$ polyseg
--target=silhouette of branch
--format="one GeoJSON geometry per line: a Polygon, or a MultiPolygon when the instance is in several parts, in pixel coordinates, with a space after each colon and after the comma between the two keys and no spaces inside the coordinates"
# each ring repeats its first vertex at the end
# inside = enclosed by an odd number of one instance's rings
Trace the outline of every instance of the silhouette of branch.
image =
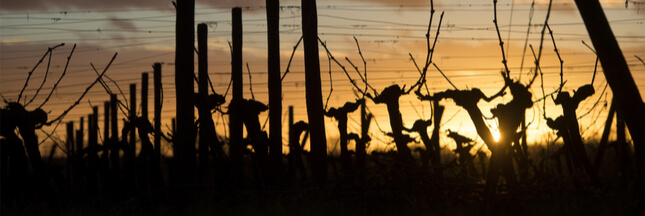
{"type": "Polygon", "coordinates": [[[328,66],[329,74],[330,86],[330,90],[326,100],[325,105],[323,110],[327,110],[329,100],[333,91],[333,83],[331,71],[331,58],[329,53],[327,54],[328,58],[328,66]]]}
{"type": "Polygon", "coordinates": [[[560,83],[563,83],[563,61],[561,57],[558,49],[557,48],[555,40],[553,35],[553,31],[551,30],[549,25],[545,23],[546,28],[549,30],[550,37],[551,37],[554,48],[554,50],[559,60],[560,66],[560,83]]]}
{"type": "MultiPolygon", "coordinates": [[[[559,88],[550,93],[545,95],[541,98],[540,98],[536,100],[532,102],[535,103],[536,103],[546,99],[548,97],[558,93],[559,92],[561,88],[559,88]]],[[[543,113],[545,117],[546,119],[546,114],[544,113],[543,113]]],[[[567,81],[564,81],[565,85],[567,81]]],[[[562,87],[564,85],[563,83],[562,87]]]]}
{"type": "MultiPolygon", "coordinates": [[[[359,54],[362,60],[364,68],[364,77],[360,72],[360,71],[356,65],[347,57],[345,57],[345,60],[354,68],[356,72],[364,83],[365,83],[365,88],[363,92],[367,92],[368,88],[369,87],[372,91],[377,92],[377,90],[370,85],[367,81],[367,63],[365,60],[361,50],[360,46],[356,37],[354,35],[353,39],[354,38],[358,51],[359,54]]],[[[366,96],[365,95],[364,93],[362,97],[366,96]]]]}
{"type": "MultiPolygon", "coordinates": [[[[422,119],[425,117],[423,116],[422,116],[416,108],[414,104],[413,105],[412,101],[409,101],[410,106],[411,106],[419,118],[422,119]]],[[[403,128],[406,129],[408,128],[403,128]]]]}
{"type": "Polygon", "coordinates": [[[104,70],[95,81],[88,86],[82,94],[77,101],[76,101],[58,117],[46,123],[46,125],[50,125],[54,122],[58,121],[57,126],[60,122],[60,120],[62,120],[75,106],[79,104],[82,99],[89,91],[101,78],[107,71],[107,70],[110,66],[116,57],[118,53],[115,53],[114,55],[104,70]]]}
{"type": "Polygon", "coordinates": [[[645,65],[645,61],[642,60],[639,56],[635,55],[633,56],[638,59],[643,65],[645,65]]]}
{"type": "Polygon", "coordinates": [[[33,102],[43,87],[46,82],[49,72],[51,64],[51,61],[53,53],[53,49],[49,52],[47,66],[45,72],[45,74],[43,80],[33,96],[24,106],[26,107],[27,106],[33,102]]]}
{"type": "Polygon", "coordinates": [[[17,102],[19,102],[21,98],[23,93],[27,86],[30,79],[30,78],[35,70],[42,62],[46,56],[52,52],[52,50],[58,47],[63,46],[66,44],[62,43],[50,48],[48,48],[48,50],[46,52],[32,69],[28,74],[28,76],[23,87],[20,92],[18,97],[17,102]]]}
{"type": "Polygon", "coordinates": [[[364,82],[365,82],[365,87],[364,92],[367,92],[367,88],[369,87],[375,90],[374,88],[370,86],[367,80],[367,62],[366,62],[364,57],[360,48],[360,46],[356,37],[354,35],[353,37],[354,39],[360,56],[363,62],[364,70],[364,77],[362,77],[364,82]]]}
{"type": "Polygon", "coordinates": [[[347,57],[345,57],[345,59],[355,70],[361,79],[361,80],[365,81],[365,80],[362,75],[361,73],[360,75],[360,71],[356,65],[355,67],[355,64],[347,57]]]}
{"type": "Polygon", "coordinates": [[[211,79],[210,80],[210,76],[207,76],[207,77],[209,84],[209,85],[211,89],[212,93],[216,93],[215,88],[214,90],[214,86],[211,79]]]}
{"type": "Polygon", "coordinates": [[[584,45],[593,52],[596,56],[596,58],[594,68],[594,72],[592,76],[592,79],[590,84],[593,85],[597,72],[597,68],[599,61],[599,57],[597,56],[597,52],[583,40],[582,39],[582,44],[584,45]]]}
{"type": "Polygon", "coordinates": [[[247,70],[249,77],[249,87],[251,95],[253,100],[255,100],[255,99],[252,87],[252,78],[248,62],[246,64],[247,70]]]}
{"type": "MultiPolygon", "coordinates": [[[[100,79],[99,82],[110,96],[113,92],[105,82],[103,79],[103,77],[107,78],[113,82],[114,84],[118,89],[120,93],[126,102],[128,101],[125,96],[123,92],[120,88],[118,84],[116,82],[106,75],[102,76],[101,78],[100,74],[93,64],[94,63],[90,63],[91,66],[93,70],[100,79]]],[[[123,115],[127,117],[129,113],[124,110],[124,105],[126,110],[130,110],[128,104],[123,104],[122,100],[118,100],[118,103],[122,106],[118,106],[123,115]]]]}
{"type": "Polygon", "coordinates": [[[423,76],[423,72],[422,71],[419,67],[416,61],[410,52],[409,55],[411,59],[412,62],[413,60],[413,65],[414,63],[415,67],[420,75],[423,76]]]}
{"type": "MultiPolygon", "coordinates": [[[[100,81],[99,79],[99,83],[104,87],[102,88],[106,90],[104,91],[109,94],[112,94],[112,89],[107,85],[103,79],[102,77],[100,81]]],[[[97,76],[98,75],[100,74],[98,70],[97,71],[95,66],[94,68],[94,64],[90,63],[90,66],[91,64],[93,71],[94,69],[94,74],[95,72],[97,76]]]]}
{"type": "Polygon", "coordinates": [[[229,91],[232,84],[232,81],[234,80],[230,79],[229,83],[224,95],[223,96],[225,99],[229,91]]]}
{"type": "Polygon", "coordinates": [[[264,131],[269,119],[269,115],[266,116],[268,117],[266,117],[261,129],[263,131],[264,131]]]}
{"type": "MultiPolygon", "coordinates": [[[[354,64],[348,57],[345,57],[345,60],[354,68],[361,79],[366,85],[364,92],[367,92],[368,86],[372,91],[376,91],[376,89],[372,87],[368,82],[367,84],[366,74],[367,74],[365,69],[365,77],[362,76],[358,68],[354,64]]],[[[364,59],[363,60],[366,69],[366,63],[364,59]]],[[[362,53],[361,56],[362,58],[362,53]]],[[[359,52],[360,54],[360,51],[359,52]]]]}
{"type": "Polygon", "coordinates": [[[595,54],[597,54],[597,52],[589,45],[583,40],[581,41],[583,45],[584,45],[589,49],[595,54]]]}
{"type": "Polygon", "coordinates": [[[594,83],[597,72],[598,65],[599,61],[599,57],[596,57],[595,63],[594,66],[594,70],[591,82],[590,84],[593,85],[593,83],[594,83]]]}
{"type": "Polygon", "coordinates": [[[0,98],[1,96],[5,104],[9,104],[9,102],[4,96],[1,92],[0,94],[0,98]]]}
{"type": "Polygon", "coordinates": [[[597,100],[591,108],[586,112],[585,113],[580,115],[577,119],[579,120],[592,112],[598,104],[602,98],[605,93],[606,90],[608,86],[608,83],[606,83],[604,88],[597,100]]]}
{"type": "MultiPolygon", "coordinates": [[[[56,129],[52,130],[52,133],[49,133],[44,130],[41,128],[40,127],[40,131],[46,135],[47,135],[42,141],[38,143],[39,146],[45,142],[47,140],[51,138],[53,140],[53,132],[56,129]]],[[[59,142],[54,141],[54,145],[58,147],[65,155],[69,155],[69,151],[68,149],[64,149],[63,147],[59,145],[59,142]]]]}
{"type": "Polygon", "coordinates": [[[76,46],[76,44],[74,44],[72,49],[68,57],[67,58],[66,64],[62,74],[54,85],[52,89],[44,101],[39,105],[37,109],[41,109],[50,99],[53,93],[54,92],[61,81],[66,74],[67,69],[72,56],[75,50],[76,46]]]}
{"type": "MultiPolygon", "coordinates": [[[[539,66],[539,64],[536,64],[536,69],[535,67],[536,74],[539,72],[541,80],[541,88],[543,96],[542,98],[546,98],[547,95],[545,93],[544,87],[543,72],[539,66]]],[[[543,103],[543,115],[546,120],[546,100],[544,100],[543,103]]],[[[530,49],[535,60],[537,61],[537,57],[532,46],[533,45],[529,45],[530,49]]],[[[560,88],[564,85],[561,79],[560,88]]],[[[539,100],[535,101],[537,102],[541,101],[539,100]]],[[[558,92],[557,89],[556,92],[558,92]]]]}
{"type": "MultiPolygon", "coordinates": [[[[431,8],[429,21],[427,31],[425,35],[426,39],[427,51],[425,67],[423,68],[427,69],[428,66],[431,61],[431,53],[433,53],[434,44],[432,48],[431,49],[430,42],[430,32],[433,19],[433,16],[435,12],[434,7],[433,0],[430,1],[430,6],[431,8]]],[[[442,15],[443,17],[443,13],[442,11],[442,15]]],[[[436,37],[435,40],[436,42],[436,37]]]]}
{"type": "Polygon", "coordinates": [[[427,69],[432,62],[432,60],[436,44],[440,30],[442,21],[443,19],[444,12],[442,12],[440,16],[440,18],[437,31],[436,32],[432,47],[433,48],[429,50],[429,53],[430,57],[426,59],[425,71],[427,71],[427,69]]]}
{"type": "Polygon", "coordinates": [[[505,68],[504,75],[505,79],[509,79],[510,75],[510,71],[508,67],[505,53],[503,44],[505,43],[502,40],[501,35],[499,29],[497,18],[497,0],[494,0],[494,5],[493,3],[494,9],[494,20],[493,20],[497,34],[499,41],[499,45],[501,50],[502,58],[503,59],[502,62],[505,68]]]}
{"type": "MultiPolygon", "coordinates": [[[[541,57],[543,46],[544,36],[546,29],[548,25],[548,20],[550,16],[551,8],[552,4],[552,0],[550,0],[549,3],[545,19],[542,31],[541,30],[540,44],[537,57],[534,59],[536,59],[535,63],[537,69],[539,66],[541,57]]],[[[561,83],[563,82],[562,80],[561,83]]]]}
{"type": "MultiPolygon", "coordinates": [[[[421,76],[415,85],[412,86],[410,90],[416,86],[417,85],[419,85],[419,89],[416,90],[420,89],[421,85],[425,86],[427,94],[430,94],[426,82],[426,78],[429,65],[432,63],[432,60],[436,44],[440,30],[442,21],[443,19],[444,12],[441,14],[434,40],[432,46],[432,48],[430,48],[429,38],[429,34],[432,20],[432,15],[434,12],[433,6],[433,2],[431,2],[431,16],[430,21],[426,35],[426,40],[428,49],[427,52],[426,59],[422,73],[420,70],[421,76]]],[[[419,70],[418,66],[415,61],[411,54],[409,54],[418,70],[419,70]]]]}
{"type": "Polygon", "coordinates": [[[441,74],[453,87],[454,88],[456,89],[454,90],[459,90],[449,79],[441,70],[435,63],[432,63],[433,65],[441,74]]]}
{"type": "MultiPolygon", "coordinates": [[[[105,82],[101,77],[101,81],[100,79],[99,82],[103,87],[106,92],[106,93],[111,94],[112,94],[112,92],[108,85],[105,82]]],[[[90,64],[95,73],[98,75],[100,74],[93,64],[91,62],[90,64]]]]}
{"type": "MultiPolygon", "coordinates": [[[[365,95],[366,93],[361,90],[362,89],[358,87],[354,79],[352,79],[348,72],[347,73],[346,67],[341,64],[331,53],[328,49],[325,43],[319,38],[318,39],[319,41],[323,47],[326,51],[330,59],[334,61],[344,72],[353,86],[361,93],[365,95]]],[[[376,92],[375,93],[376,95],[376,92]]]]}
{"type": "Polygon", "coordinates": [[[449,118],[445,120],[442,120],[442,122],[445,122],[439,126],[442,127],[446,125],[460,113],[463,109],[458,109],[457,112],[456,112],[449,118]]]}
{"type": "MultiPolygon", "coordinates": [[[[119,104],[122,106],[124,106],[126,110],[129,110],[129,103],[127,98],[124,93],[120,87],[117,82],[110,77],[106,75],[104,77],[106,78],[116,86],[120,94],[123,98],[123,102],[122,100],[118,100],[119,104]]],[[[126,111],[125,113],[122,109],[122,112],[124,112],[124,116],[128,116],[126,111]]],[[[98,72],[97,75],[99,75],[98,72]]]]}
{"type": "Polygon", "coordinates": [[[302,35],[296,44],[293,48],[293,50],[290,57],[289,61],[287,65],[286,70],[282,77],[281,76],[281,81],[284,80],[285,76],[289,73],[289,71],[291,64],[292,61],[296,50],[297,50],[297,48],[301,42],[303,38],[302,35]]]}
{"type": "Polygon", "coordinates": [[[520,61],[519,79],[521,79],[522,72],[524,63],[525,55],[527,49],[530,32],[531,26],[532,21],[535,7],[535,1],[532,1],[531,8],[530,7],[529,17],[526,34],[525,41],[522,54],[521,63],[520,61]]]}

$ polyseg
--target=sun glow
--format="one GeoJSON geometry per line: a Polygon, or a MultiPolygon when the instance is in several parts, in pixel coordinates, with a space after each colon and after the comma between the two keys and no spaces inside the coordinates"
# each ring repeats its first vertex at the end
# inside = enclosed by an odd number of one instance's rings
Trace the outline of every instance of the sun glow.
{"type": "Polygon", "coordinates": [[[494,130],[492,136],[493,134],[493,139],[497,142],[499,141],[501,136],[499,132],[500,131],[496,129],[494,130]]]}

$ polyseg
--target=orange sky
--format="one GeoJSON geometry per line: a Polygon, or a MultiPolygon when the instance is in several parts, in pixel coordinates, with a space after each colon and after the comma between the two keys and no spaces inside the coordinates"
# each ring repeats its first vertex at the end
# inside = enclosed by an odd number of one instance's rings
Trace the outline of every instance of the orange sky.
{"type": "MultiPolygon", "coordinates": [[[[64,0],[42,2],[1,0],[0,13],[0,93],[9,100],[15,100],[30,70],[49,47],[63,42],[67,45],[55,50],[45,87],[34,103],[39,104],[61,74],[73,43],[78,44],[66,75],[50,102],[43,108],[55,117],[80,96],[85,87],[95,79],[90,62],[101,71],[115,52],[119,54],[107,75],[116,80],[127,96],[129,83],[138,83],[142,72],[152,72],[151,64],[163,61],[164,105],[164,125],[174,114],[174,11],[172,5],[155,1],[118,1],[111,3],[64,0]]],[[[392,84],[412,85],[419,76],[408,54],[420,62],[426,57],[425,36],[429,15],[429,3],[425,1],[406,1],[403,5],[379,0],[352,1],[318,1],[320,38],[326,42],[333,55],[339,59],[349,58],[355,63],[361,62],[352,36],[358,39],[367,64],[368,83],[380,90],[392,84]]],[[[434,37],[440,13],[445,12],[433,60],[459,89],[479,87],[489,96],[503,85],[498,73],[503,66],[493,22],[492,1],[435,1],[435,14],[431,33],[434,37]]],[[[248,62],[252,78],[253,94],[257,100],[267,103],[265,14],[262,1],[236,1],[237,5],[224,1],[197,1],[196,21],[209,23],[209,63],[210,75],[216,91],[221,94],[225,93],[230,77],[230,55],[227,42],[231,40],[230,6],[243,6],[244,34],[244,62],[248,62]]],[[[498,18],[512,76],[525,82],[534,64],[529,50],[523,53],[527,31],[529,35],[527,43],[538,49],[548,1],[537,1],[530,20],[531,0],[507,0],[498,2],[498,18]]],[[[590,42],[573,1],[555,1],[549,22],[564,64],[565,91],[590,83],[594,68],[595,56],[581,41],[590,42]]],[[[636,2],[625,7],[624,1],[601,1],[639,89],[645,91],[645,66],[635,56],[645,57],[645,13],[636,2]]],[[[597,135],[605,118],[611,98],[610,90],[600,95],[606,83],[600,67],[594,85],[598,93],[583,102],[578,110],[579,115],[590,112],[579,121],[585,138],[597,135]]],[[[287,106],[294,105],[296,120],[306,120],[302,47],[296,51],[290,71],[283,83],[285,122],[287,106]]],[[[281,67],[285,72],[288,59],[300,35],[300,18],[299,1],[281,1],[281,67]]],[[[321,46],[321,72],[324,100],[333,86],[329,107],[338,106],[355,99],[350,83],[338,66],[332,63],[330,87],[328,61],[321,46]]],[[[541,64],[544,75],[545,92],[552,92],[559,83],[559,65],[548,33],[545,37],[541,64]]],[[[472,124],[464,111],[449,100],[441,103],[447,107],[442,128],[457,131],[472,138],[476,136],[472,124]]],[[[370,131],[374,138],[370,150],[393,148],[381,131],[390,131],[384,105],[367,104],[377,118],[370,131]]],[[[429,104],[418,101],[414,95],[402,97],[400,103],[405,125],[410,126],[417,118],[430,118],[429,104]]],[[[554,137],[543,123],[541,103],[527,112],[530,140],[543,141],[554,137]]],[[[89,113],[89,103],[99,107],[109,97],[98,84],[64,120],[75,121],[89,113]]],[[[430,69],[427,85],[431,93],[452,88],[436,69],[430,69]]],[[[34,73],[25,94],[30,98],[43,80],[47,60],[34,73]]],[[[330,152],[337,141],[336,122],[326,118],[330,152]]],[[[490,117],[489,109],[497,104],[510,100],[510,95],[489,103],[479,103],[484,115],[490,117]]],[[[561,112],[549,98],[546,102],[546,116],[557,117],[561,112]]],[[[349,131],[359,132],[359,114],[350,115],[349,131]]],[[[533,86],[534,100],[542,96],[539,79],[533,86]]],[[[248,74],[245,67],[245,97],[250,98],[248,74]]],[[[215,117],[220,133],[225,134],[221,117],[215,117]]],[[[57,136],[64,140],[64,130],[57,130],[57,136]]],[[[453,143],[443,136],[445,146],[453,143]]],[[[45,127],[44,131],[52,131],[53,127],[45,127]]],[[[266,120],[266,112],[259,119],[266,120]]]]}

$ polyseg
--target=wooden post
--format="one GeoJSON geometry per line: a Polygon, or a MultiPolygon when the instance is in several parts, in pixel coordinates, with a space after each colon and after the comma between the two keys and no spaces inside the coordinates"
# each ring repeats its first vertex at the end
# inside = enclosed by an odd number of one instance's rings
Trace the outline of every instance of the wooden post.
{"type": "Polygon", "coordinates": [[[76,153],[74,158],[75,160],[73,165],[75,169],[73,170],[75,171],[74,176],[74,183],[73,187],[74,189],[80,187],[82,188],[84,174],[85,172],[83,168],[83,165],[79,163],[82,159],[83,157],[82,153],[84,149],[84,117],[81,116],[79,120],[79,128],[76,132],[75,139],[76,137],[76,143],[75,141],[76,146],[74,148],[76,153]]]}
{"type": "MultiPolygon", "coordinates": [[[[233,23],[232,30],[232,76],[232,98],[230,104],[237,103],[243,99],[243,78],[242,45],[242,15],[241,8],[237,7],[232,9],[232,19],[233,23]]],[[[242,143],[243,137],[243,126],[242,119],[239,112],[232,112],[229,114],[230,122],[229,130],[230,134],[229,151],[230,157],[234,166],[233,181],[238,189],[242,186],[243,170],[243,155],[244,144],[242,143]]]]}
{"type": "MultiPolygon", "coordinates": [[[[141,95],[140,93],[141,101],[141,114],[140,118],[144,121],[141,122],[149,123],[148,101],[149,75],[147,72],[143,72],[141,79],[141,95]]],[[[152,149],[153,147],[149,139],[148,133],[153,131],[147,131],[146,134],[139,134],[140,139],[147,139],[145,142],[142,140],[140,146],[139,157],[143,153],[145,158],[151,157],[152,149]]],[[[148,167],[144,168],[147,169],[148,167]]],[[[148,163],[150,162],[145,162],[148,163]]]]}
{"type": "Polygon", "coordinates": [[[299,140],[298,142],[299,137],[296,137],[293,130],[294,122],[293,106],[289,106],[288,109],[288,118],[289,148],[288,163],[287,178],[288,184],[292,185],[293,184],[295,180],[296,160],[296,148],[299,148],[299,140]]]}
{"type": "Polygon", "coordinates": [[[280,65],[280,48],[279,25],[279,0],[266,0],[267,21],[268,69],[269,113],[269,129],[270,169],[270,173],[274,178],[275,181],[279,181],[282,175],[282,127],[281,123],[282,117],[282,101],[281,99],[282,93],[280,65]]]}
{"type": "Polygon", "coordinates": [[[173,140],[174,138],[174,136],[177,132],[176,126],[177,122],[176,118],[171,118],[171,128],[173,136],[173,140]]]}
{"type": "Polygon", "coordinates": [[[66,146],[68,154],[68,159],[76,153],[74,143],[74,138],[73,121],[71,121],[66,124],[66,131],[67,135],[66,146]]]}
{"type": "Polygon", "coordinates": [[[76,154],[76,152],[74,146],[74,125],[71,121],[66,124],[67,141],[66,139],[67,157],[67,178],[71,186],[73,185],[74,181],[74,167],[75,163],[74,158],[76,154]]]}
{"type": "Polygon", "coordinates": [[[87,175],[88,190],[89,194],[98,195],[98,178],[99,160],[97,152],[98,150],[98,106],[93,106],[93,113],[88,116],[88,149],[89,169],[87,175]]]}
{"type": "Polygon", "coordinates": [[[161,63],[154,63],[153,65],[154,75],[153,73],[154,99],[154,133],[153,148],[154,148],[151,159],[152,173],[152,178],[153,188],[160,188],[164,186],[163,174],[161,170],[161,156],[160,152],[161,142],[161,104],[162,106],[161,97],[161,63]]]}
{"type": "Polygon", "coordinates": [[[311,135],[310,140],[312,168],[312,175],[316,183],[321,184],[325,184],[327,180],[327,150],[325,129],[323,104],[322,99],[318,41],[316,0],[301,0],[302,14],[302,25],[305,65],[306,102],[310,133],[311,135]]]}
{"type": "Polygon", "coordinates": [[[175,76],[177,132],[174,141],[174,153],[177,179],[179,184],[187,184],[195,182],[196,166],[195,132],[194,121],[194,100],[193,96],[194,92],[194,33],[195,29],[194,24],[194,20],[195,0],[177,0],[176,37],[175,76]]]}
{"type": "Polygon", "coordinates": [[[209,152],[208,147],[211,141],[209,137],[214,135],[211,133],[214,128],[209,126],[212,124],[212,117],[209,109],[207,108],[209,103],[207,99],[209,93],[208,86],[208,57],[207,26],[204,22],[197,25],[198,49],[199,53],[198,58],[198,86],[199,96],[198,100],[202,101],[196,104],[202,104],[202,106],[197,106],[199,114],[199,131],[198,154],[199,154],[198,161],[200,172],[200,178],[205,175],[208,169],[209,152]]]}
{"type": "MultiPolygon", "coordinates": [[[[109,101],[105,101],[104,104],[104,116],[103,135],[103,145],[106,146],[106,145],[109,141],[110,137],[110,103],[109,101]]],[[[102,157],[107,158],[108,156],[108,152],[106,149],[103,154],[102,157]]]]}
{"type": "MultiPolygon", "coordinates": [[[[94,130],[93,132],[94,126],[94,118],[92,113],[87,115],[88,133],[87,132],[88,140],[88,147],[93,147],[95,139],[94,134],[95,136],[94,130]]],[[[92,109],[93,111],[93,106],[92,109]]]]}
{"type": "Polygon", "coordinates": [[[142,73],[141,88],[141,118],[143,118],[146,122],[148,119],[148,87],[149,75],[147,72],[143,72],[145,73],[142,73]]]}
{"type": "Polygon", "coordinates": [[[82,152],[84,147],[84,117],[80,117],[79,124],[79,130],[76,131],[76,149],[75,147],[76,152],[82,152]]]}
{"type": "Polygon", "coordinates": [[[356,164],[359,171],[363,172],[363,169],[365,169],[366,149],[366,144],[367,140],[365,139],[369,136],[368,134],[370,121],[371,122],[367,113],[366,106],[366,101],[362,101],[360,113],[361,113],[361,137],[360,137],[362,141],[356,141],[356,148],[355,146],[356,154],[356,164]]]}
{"type": "Polygon", "coordinates": [[[110,94],[110,112],[111,116],[110,120],[111,124],[111,134],[110,142],[111,146],[110,151],[110,157],[112,164],[112,169],[114,173],[118,173],[119,167],[120,162],[118,142],[119,142],[118,125],[118,121],[117,117],[118,115],[117,111],[118,101],[116,94],[110,94]]]}
{"type": "Polygon", "coordinates": [[[162,105],[161,98],[161,63],[154,63],[153,67],[154,73],[154,131],[155,129],[154,138],[155,159],[154,163],[160,163],[160,157],[161,135],[161,103],[162,105]]]}
{"type": "Polygon", "coordinates": [[[137,105],[136,96],[136,84],[130,84],[130,100],[129,121],[131,125],[130,131],[129,133],[130,137],[129,141],[129,145],[128,149],[126,153],[126,157],[128,161],[130,168],[134,169],[134,164],[135,160],[134,159],[136,155],[136,131],[134,127],[134,122],[137,117],[137,108],[136,103],[137,105]]]}
{"type": "MultiPolygon", "coordinates": [[[[136,191],[137,188],[136,185],[136,135],[135,120],[137,117],[136,85],[137,84],[132,83],[134,84],[130,84],[130,102],[128,123],[130,124],[129,133],[129,141],[127,147],[125,151],[125,165],[124,170],[126,185],[127,190],[132,193],[136,191]]],[[[124,136],[123,139],[127,139],[124,136]]]]}
{"type": "MultiPolygon", "coordinates": [[[[616,103],[618,112],[625,116],[630,116],[624,120],[634,141],[634,145],[638,176],[636,185],[641,185],[636,189],[641,199],[645,196],[645,177],[645,133],[641,133],[645,130],[645,111],[645,103],[644,103],[620,48],[602,8],[599,1],[591,1],[575,0],[575,1],[602,66],[605,77],[613,93],[616,103]]],[[[641,207],[645,206],[645,202],[641,202],[641,207]]]]}
{"type": "Polygon", "coordinates": [[[95,148],[98,143],[98,106],[94,106],[92,109],[93,113],[88,116],[88,122],[89,120],[88,129],[88,146],[95,148]]]}

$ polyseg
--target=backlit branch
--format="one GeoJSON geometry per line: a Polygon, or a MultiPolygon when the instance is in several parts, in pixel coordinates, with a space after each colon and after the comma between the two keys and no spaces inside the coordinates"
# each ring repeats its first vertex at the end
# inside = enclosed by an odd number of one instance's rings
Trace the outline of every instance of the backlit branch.
{"type": "MultiPolygon", "coordinates": [[[[546,98],[548,96],[545,94],[544,85],[543,72],[539,66],[539,64],[536,64],[535,72],[540,74],[541,82],[541,88],[543,96],[542,99],[546,98]]],[[[533,56],[537,63],[537,57],[533,48],[532,45],[529,45],[531,52],[533,56]]],[[[546,117],[546,100],[544,100],[543,103],[543,115],[545,119],[546,117]]],[[[561,79],[560,87],[558,89],[562,88],[562,87],[564,84],[561,79]]],[[[556,92],[556,93],[560,91],[558,90],[554,91],[556,92]]],[[[538,102],[541,100],[538,100],[533,103],[538,102]]]]}
{"type": "MultiPolygon", "coordinates": [[[[352,78],[347,71],[346,67],[341,64],[331,53],[328,49],[325,43],[319,38],[318,39],[319,41],[331,59],[332,60],[341,68],[346,75],[350,82],[361,94],[365,95],[366,93],[360,89],[357,85],[355,80],[353,79],[352,78]]],[[[375,90],[375,95],[376,97],[377,93],[375,90]]]]}
{"type": "Polygon", "coordinates": [[[53,54],[53,49],[51,49],[49,53],[48,58],[47,66],[45,72],[45,74],[43,80],[33,96],[24,106],[26,107],[27,106],[33,102],[43,87],[46,82],[51,66],[51,61],[53,54]]]}
{"type": "Polygon", "coordinates": [[[362,77],[365,83],[365,87],[364,91],[366,92],[368,87],[372,88],[367,81],[367,62],[366,62],[364,57],[360,48],[360,46],[356,37],[354,36],[352,37],[354,38],[359,54],[360,55],[363,62],[364,68],[364,77],[362,77]]]}
{"type": "MultiPolygon", "coordinates": [[[[549,3],[546,16],[545,19],[542,31],[541,30],[540,44],[537,57],[535,57],[536,70],[538,68],[539,68],[540,61],[543,47],[544,35],[548,25],[548,20],[550,16],[551,8],[552,4],[552,0],[550,0],[549,3]]],[[[561,81],[561,85],[563,83],[562,79],[561,81]]]]}
{"type": "Polygon", "coordinates": [[[430,57],[427,59],[426,60],[426,64],[425,69],[427,72],[427,69],[432,62],[432,60],[435,48],[439,33],[440,33],[441,24],[443,19],[444,12],[442,12],[441,16],[440,14],[440,19],[438,24],[438,28],[436,32],[432,47],[433,48],[429,50],[430,54],[429,52],[430,57]]]}
{"type": "Polygon", "coordinates": [[[30,79],[30,78],[37,67],[41,64],[45,57],[53,51],[53,49],[57,48],[58,47],[63,46],[66,44],[62,43],[50,48],[48,48],[47,52],[44,54],[38,62],[32,69],[28,74],[28,76],[22,89],[19,94],[17,101],[18,102],[19,102],[21,98],[23,93],[27,86],[30,79]]]}
{"type": "Polygon", "coordinates": [[[603,89],[600,95],[597,100],[591,108],[585,113],[580,115],[577,119],[579,120],[581,119],[592,112],[599,103],[605,93],[608,86],[608,82],[603,89]]]}
{"type": "Polygon", "coordinates": [[[74,44],[74,45],[68,57],[67,56],[67,61],[64,69],[62,74],[54,85],[52,89],[44,101],[39,105],[37,109],[39,109],[43,107],[50,99],[53,93],[54,92],[61,81],[66,74],[67,69],[72,56],[75,50],[76,46],[76,44],[74,44]]]}
{"type": "Polygon", "coordinates": [[[551,30],[549,25],[545,23],[545,25],[549,31],[550,37],[551,37],[554,48],[554,50],[559,60],[560,66],[560,83],[563,83],[563,61],[561,57],[558,49],[557,48],[555,40],[553,35],[553,31],[551,30]]]}
{"type": "Polygon", "coordinates": [[[333,91],[333,83],[331,71],[331,58],[329,53],[327,54],[328,58],[328,68],[330,84],[330,90],[326,100],[325,105],[323,110],[327,110],[328,103],[333,91]]]}
{"type": "Polygon", "coordinates": [[[505,43],[502,40],[501,35],[499,29],[497,18],[497,0],[494,0],[494,5],[493,3],[494,9],[494,20],[493,20],[497,34],[499,41],[499,45],[501,50],[502,58],[503,59],[502,62],[504,66],[505,70],[504,73],[505,80],[510,78],[510,71],[508,67],[505,53],[503,44],[505,43]]]}
{"type": "Polygon", "coordinates": [[[289,71],[291,64],[292,61],[296,50],[297,50],[297,48],[301,42],[303,38],[302,35],[294,47],[287,65],[286,70],[282,77],[281,76],[281,81],[284,80],[285,76],[289,73],[289,71]]]}
{"type": "Polygon", "coordinates": [[[645,61],[642,60],[639,56],[635,55],[633,56],[638,59],[643,65],[645,65],[645,61]]]}
{"type": "MultiPolygon", "coordinates": [[[[427,31],[425,36],[426,36],[427,51],[425,68],[427,68],[429,66],[429,62],[431,62],[431,57],[430,57],[433,52],[434,44],[432,48],[430,46],[430,33],[433,17],[433,16],[435,12],[433,2],[433,0],[431,0],[430,3],[431,8],[429,21],[427,31]]],[[[442,15],[443,17],[443,12],[442,15]]],[[[436,42],[436,37],[435,40],[436,42]]]]}
{"type": "Polygon", "coordinates": [[[248,73],[249,79],[249,89],[253,100],[255,100],[255,99],[252,87],[252,78],[251,73],[248,62],[247,61],[246,65],[248,73]]]}
{"type": "Polygon", "coordinates": [[[101,78],[107,71],[110,66],[116,57],[118,53],[115,53],[114,55],[104,70],[95,81],[88,86],[78,100],[76,101],[58,117],[46,123],[46,125],[50,125],[54,122],[58,121],[57,125],[61,122],[58,120],[62,120],[75,106],[79,104],[82,99],[89,91],[101,78]]]}
{"type": "Polygon", "coordinates": [[[437,65],[433,63],[433,65],[441,74],[453,87],[454,88],[456,89],[454,90],[458,90],[458,89],[449,79],[441,70],[437,65]]]}
{"type": "MultiPolygon", "coordinates": [[[[124,99],[125,102],[127,103],[127,99],[117,83],[109,77],[110,76],[105,75],[101,78],[100,74],[96,68],[93,64],[94,63],[90,63],[91,66],[93,70],[99,78],[99,82],[103,87],[106,91],[106,93],[110,94],[110,96],[113,92],[105,82],[103,79],[103,77],[107,78],[112,81],[117,88],[124,99]]],[[[120,106],[118,106],[123,115],[127,117],[130,114],[124,110],[124,106],[126,110],[129,110],[128,105],[128,104],[124,104],[121,100],[117,100],[120,106]]]]}
{"type": "Polygon", "coordinates": [[[597,52],[583,40],[584,41],[581,41],[583,44],[584,45],[588,48],[595,54],[596,54],[596,58],[594,67],[594,71],[592,76],[591,85],[594,83],[597,72],[597,68],[599,61],[599,57],[597,56],[597,52]]]}
{"type": "Polygon", "coordinates": [[[423,71],[420,71],[418,66],[411,54],[410,55],[410,56],[414,63],[416,68],[420,72],[421,76],[415,85],[412,86],[410,90],[415,87],[413,86],[419,85],[418,90],[420,89],[421,85],[425,86],[426,90],[426,91],[429,95],[429,90],[426,83],[427,69],[428,71],[429,66],[432,62],[432,60],[435,48],[439,33],[440,33],[441,24],[443,19],[444,12],[441,14],[434,40],[431,48],[430,46],[429,35],[432,19],[432,15],[434,12],[433,3],[431,0],[431,16],[430,21],[426,35],[426,41],[428,49],[427,51],[426,60],[424,66],[423,71]]]}

